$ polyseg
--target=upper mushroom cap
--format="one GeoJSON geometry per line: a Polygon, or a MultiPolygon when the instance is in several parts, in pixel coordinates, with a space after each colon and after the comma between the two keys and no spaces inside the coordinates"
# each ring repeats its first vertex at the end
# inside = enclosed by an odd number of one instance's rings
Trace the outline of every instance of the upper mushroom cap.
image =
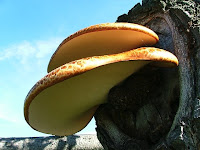
{"type": "Polygon", "coordinates": [[[155,62],[161,66],[174,66],[178,65],[178,60],[173,54],[167,51],[155,48],[151,48],[145,47],[116,54],[100,56],[95,56],[76,60],[61,66],[49,73],[35,84],[28,94],[25,101],[24,110],[25,119],[31,127],[39,131],[56,135],[72,135],[85,127],[91,119],[98,106],[106,101],[107,95],[110,89],[117,84],[148,63],[153,63],[155,62]]]}
{"type": "Polygon", "coordinates": [[[154,44],[158,41],[158,36],[151,30],[146,27],[139,25],[131,23],[106,23],[104,24],[94,25],[83,29],[73,34],[64,40],[59,46],[53,55],[49,63],[48,68],[48,72],[49,72],[62,65],[69,62],[86,57],[97,56],[112,54],[120,53],[129,50],[143,46],[150,46],[154,44]]]}

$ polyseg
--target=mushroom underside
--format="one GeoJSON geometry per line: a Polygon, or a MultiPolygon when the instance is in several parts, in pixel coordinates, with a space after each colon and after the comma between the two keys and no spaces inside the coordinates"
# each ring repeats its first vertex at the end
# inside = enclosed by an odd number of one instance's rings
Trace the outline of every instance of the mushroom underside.
{"type": "Polygon", "coordinates": [[[55,69],[35,84],[27,96],[24,109],[26,120],[32,128],[42,132],[57,135],[68,135],[73,134],[84,128],[88,123],[92,117],[98,105],[105,103],[110,89],[121,82],[132,74],[136,72],[141,68],[148,64],[153,64],[165,67],[177,66],[178,62],[177,58],[171,53],[167,51],[155,48],[150,48],[146,47],[144,48],[140,48],[117,54],[85,58],[68,63],[55,69]]]}
{"type": "Polygon", "coordinates": [[[96,109],[99,104],[105,103],[109,91],[113,86],[122,81],[150,61],[128,61],[126,62],[120,62],[107,65],[94,69],[82,74],[69,79],[63,81],[45,89],[39,94],[35,98],[31,103],[29,107],[28,114],[29,118],[28,123],[34,128],[39,131],[56,135],[71,135],[85,127],[91,119],[96,109]]]}

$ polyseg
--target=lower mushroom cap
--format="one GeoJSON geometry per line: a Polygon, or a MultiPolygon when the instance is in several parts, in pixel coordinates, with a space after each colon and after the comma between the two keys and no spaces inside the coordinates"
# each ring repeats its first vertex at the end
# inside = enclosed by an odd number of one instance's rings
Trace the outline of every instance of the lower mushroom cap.
{"type": "Polygon", "coordinates": [[[159,61],[161,65],[174,66],[178,64],[178,61],[174,55],[166,51],[154,48],[142,48],[133,50],[119,54],[85,58],[64,65],[51,72],[37,83],[36,84],[29,93],[26,98],[24,110],[26,120],[30,125],[30,126],[39,131],[56,135],[70,135],[77,132],[85,127],[91,119],[95,111],[99,105],[106,102],[107,96],[110,89],[115,85],[121,82],[133,73],[145,65],[153,61],[159,61]],[[138,60],[136,61],[128,61],[130,60],[138,60]]]}

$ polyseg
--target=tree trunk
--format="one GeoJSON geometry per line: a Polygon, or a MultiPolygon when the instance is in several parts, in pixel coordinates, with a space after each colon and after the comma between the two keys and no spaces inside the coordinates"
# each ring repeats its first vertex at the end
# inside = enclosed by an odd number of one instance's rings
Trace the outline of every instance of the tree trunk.
{"type": "Polygon", "coordinates": [[[156,150],[163,149],[175,149],[179,150],[186,149],[200,149],[200,62],[200,2],[196,0],[143,0],[142,5],[138,4],[131,9],[128,14],[124,14],[118,18],[117,22],[128,22],[140,24],[148,27],[157,33],[160,40],[154,47],[165,49],[175,54],[180,62],[178,68],[159,68],[147,66],[131,76],[122,83],[112,88],[109,93],[108,98],[108,103],[100,106],[95,115],[97,126],[97,134],[98,138],[105,149],[121,150],[148,149],[156,150]]]}

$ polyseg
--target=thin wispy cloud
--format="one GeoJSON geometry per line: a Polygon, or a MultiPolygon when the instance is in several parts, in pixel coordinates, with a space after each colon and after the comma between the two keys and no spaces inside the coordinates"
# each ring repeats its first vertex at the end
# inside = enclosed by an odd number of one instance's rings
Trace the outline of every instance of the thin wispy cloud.
{"type": "Polygon", "coordinates": [[[0,54],[0,60],[2,61],[7,59],[14,58],[18,60],[22,64],[26,63],[26,62],[30,56],[33,56],[36,51],[36,47],[34,47],[31,43],[27,41],[25,41],[21,42],[22,43],[12,45],[2,50],[0,54]]]}
{"type": "Polygon", "coordinates": [[[56,38],[51,38],[46,40],[34,41],[23,41],[19,43],[8,46],[0,51],[0,61],[2,61],[13,58],[18,60],[21,64],[25,64],[29,62],[31,58],[32,59],[40,59],[52,54],[55,51],[59,44],[63,39],[63,38],[58,37],[56,38]]]}

